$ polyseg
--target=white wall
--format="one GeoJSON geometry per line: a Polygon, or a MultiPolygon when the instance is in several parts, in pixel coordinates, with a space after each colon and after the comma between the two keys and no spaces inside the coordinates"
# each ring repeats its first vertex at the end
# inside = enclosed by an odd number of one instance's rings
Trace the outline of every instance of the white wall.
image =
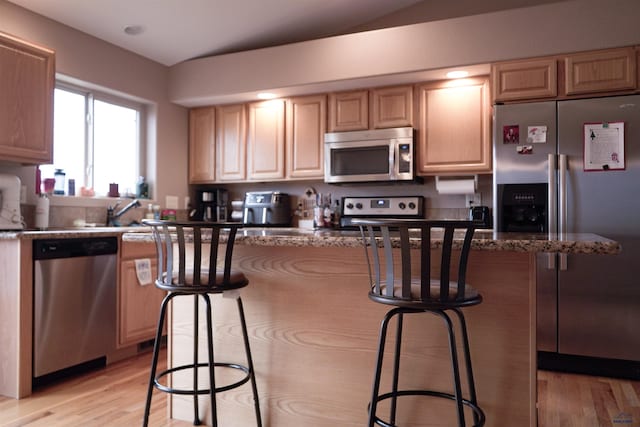
{"type": "Polygon", "coordinates": [[[172,100],[183,105],[202,105],[228,102],[238,98],[238,94],[252,95],[259,91],[274,90],[284,95],[310,93],[334,88],[343,89],[345,85],[357,86],[359,79],[383,76],[390,76],[391,81],[406,73],[464,65],[489,63],[494,61],[621,46],[640,44],[640,0],[575,0],[532,7],[364,32],[269,48],[193,60],[172,66],[170,70],[169,95],[172,100]]]}
{"type": "MultiPolygon", "coordinates": [[[[14,5],[4,0],[0,0],[0,31],[7,33],[50,48],[56,51],[56,70],[59,74],[86,82],[106,90],[128,94],[147,104],[150,112],[149,116],[147,166],[147,175],[153,189],[160,189],[154,196],[163,204],[165,194],[176,195],[183,199],[187,194],[188,113],[186,109],[172,103],[167,97],[168,69],[162,65],[14,5]]],[[[0,165],[0,172],[19,173],[24,183],[28,186],[29,204],[35,203],[33,198],[35,175],[33,166],[18,169],[0,165]]]]}

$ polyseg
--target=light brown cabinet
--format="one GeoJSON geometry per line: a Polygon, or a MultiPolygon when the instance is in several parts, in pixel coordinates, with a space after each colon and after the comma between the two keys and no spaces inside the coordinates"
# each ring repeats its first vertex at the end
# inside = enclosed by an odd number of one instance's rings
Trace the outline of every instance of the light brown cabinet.
{"type": "Polygon", "coordinates": [[[455,81],[429,83],[418,85],[417,90],[419,98],[418,161],[418,175],[432,175],[452,173],[491,173],[491,146],[489,84],[487,78],[477,78],[462,86],[457,86],[455,81]]]}
{"type": "Polygon", "coordinates": [[[118,289],[118,347],[124,347],[146,341],[154,338],[159,317],[160,306],[165,294],[152,283],[141,287],[137,279],[135,262],[136,259],[150,258],[154,281],[157,273],[156,247],[154,243],[122,242],[120,255],[118,289]]]}
{"type": "Polygon", "coordinates": [[[324,135],[326,131],[327,102],[325,95],[295,97],[287,100],[286,107],[286,177],[293,179],[308,179],[313,178],[322,179],[324,175],[324,135]]]}
{"type": "Polygon", "coordinates": [[[251,181],[260,181],[278,179],[284,179],[285,175],[284,159],[285,147],[285,126],[284,122],[285,104],[283,100],[272,100],[260,102],[248,103],[247,159],[247,179],[251,181]]]}
{"type": "Polygon", "coordinates": [[[190,110],[189,117],[189,183],[206,183],[215,181],[215,107],[204,107],[190,110]]]}
{"type": "Polygon", "coordinates": [[[580,53],[568,55],[564,58],[566,95],[588,94],[600,92],[635,89],[637,85],[636,65],[636,53],[633,47],[613,49],[580,53]]]}
{"type": "Polygon", "coordinates": [[[491,68],[493,95],[494,102],[523,101],[550,98],[564,99],[569,98],[577,98],[583,95],[611,95],[623,92],[631,93],[637,91],[639,78],[638,62],[640,62],[637,46],[585,52],[517,61],[510,61],[493,64],[491,68]]]}
{"type": "Polygon", "coordinates": [[[53,163],[53,99],[55,80],[55,57],[53,51],[18,39],[0,32],[0,95],[0,159],[23,164],[42,164],[53,163]]]}
{"type": "Polygon", "coordinates": [[[329,112],[328,127],[329,132],[364,130],[369,129],[369,102],[367,89],[366,90],[353,91],[334,93],[329,94],[329,103],[328,108],[329,112]]]}
{"type": "Polygon", "coordinates": [[[543,98],[553,98],[557,96],[558,92],[558,85],[557,80],[558,76],[556,58],[543,58],[531,60],[493,64],[491,71],[492,78],[493,98],[495,102],[543,98]]]}
{"type": "Polygon", "coordinates": [[[246,179],[246,108],[244,104],[222,106],[217,108],[217,126],[216,151],[217,173],[217,180],[222,182],[229,181],[241,181],[246,179]]]}
{"type": "Polygon", "coordinates": [[[392,87],[377,88],[371,90],[371,116],[372,128],[376,129],[381,128],[387,128],[413,126],[413,86],[396,86],[392,87]]]}

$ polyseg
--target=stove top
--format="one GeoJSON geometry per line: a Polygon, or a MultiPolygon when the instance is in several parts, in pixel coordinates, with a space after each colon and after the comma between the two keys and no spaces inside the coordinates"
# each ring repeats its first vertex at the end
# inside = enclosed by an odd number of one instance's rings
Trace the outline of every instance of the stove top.
{"type": "Polygon", "coordinates": [[[351,219],[357,217],[394,218],[423,218],[424,196],[398,196],[376,197],[347,197],[342,197],[342,213],[340,223],[342,228],[352,228],[351,219]]]}

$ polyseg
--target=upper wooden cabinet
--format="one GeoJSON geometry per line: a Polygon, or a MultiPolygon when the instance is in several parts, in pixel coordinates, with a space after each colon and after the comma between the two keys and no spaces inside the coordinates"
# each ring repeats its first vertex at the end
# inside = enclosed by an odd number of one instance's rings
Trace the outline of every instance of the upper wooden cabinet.
{"type": "Polygon", "coordinates": [[[488,79],[479,79],[469,79],[469,83],[462,86],[455,86],[456,82],[440,82],[418,85],[419,105],[418,156],[418,175],[432,175],[452,173],[491,173],[491,146],[489,84],[488,79]]]}
{"type": "Polygon", "coordinates": [[[638,88],[639,74],[638,65],[640,61],[637,47],[625,47],[540,58],[518,61],[510,61],[493,64],[491,70],[492,78],[493,96],[494,102],[505,102],[551,98],[563,99],[568,98],[577,98],[583,95],[611,95],[623,92],[635,92],[638,88]]]}
{"type": "Polygon", "coordinates": [[[556,97],[558,93],[557,74],[557,66],[555,58],[545,58],[539,59],[493,64],[491,69],[493,93],[493,99],[498,102],[503,101],[513,101],[517,100],[556,97]]]}
{"type": "Polygon", "coordinates": [[[260,181],[285,178],[284,155],[285,146],[284,121],[285,104],[283,100],[272,100],[268,101],[249,103],[248,108],[247,161],[247,180],[260,181]]]}
{"type": "Polygon", "coordinates": [[[584,94],[607,91],[624,90],[637,88],[636,61],[636,52],[633,47],[628,48],[612,49],[568,55],[564,58],[566,90],[567,95],[584,94]]]}
{"type": "Polygon", "coordinates": [[[205,107],[190,110],[189,115],[189,183],[207,183],[215,181],[215,107],[205,107]]]}
{"type": "Polygon", "coordinates": [[[369,115],[368,94],[367,90],[334,93],[329,94],[329,108],[328,131],[331,132],[365,130],[369,129],[369,115]]]}
{"type": "Polygon", "coordinates": [[[397,86],[395,87],[378,88],[371,91],[371,116],[372,128],[376,129],[381,128],[387,128],[413,126],[413,86],[397,86]]]}
{"type": "Polygon", "coordinates": [[[244,104],[232,105],[217,107],[217,134],[216,143],[217,181],[241,181],[246,179],[246,108],[244,104]]]}
{"type": "Polygon", "coordinates": [[[325,95],[317,95],[291,98],[287,100],[286,109],[286,174],[287,178],[309,179],[313,178],[322,179],[324,175],[324,135],[326,131],[327,100],[325,95]]]}
{"type": "Polygon", "coordinates": [[[25,164],[42,164],[53,163],[53,98],[55,83],[55,60],[54,51],[25,42],[0,32],[0,159],[25,164]]]}

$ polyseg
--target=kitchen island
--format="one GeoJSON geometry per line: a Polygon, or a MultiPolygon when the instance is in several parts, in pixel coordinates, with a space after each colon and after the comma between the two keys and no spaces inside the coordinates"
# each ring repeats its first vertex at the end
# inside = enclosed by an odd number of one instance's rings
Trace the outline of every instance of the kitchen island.
{"type": "MultiPolygon", "coordinates": [[[[309,427],[362,426],[365,422],[374,367],[379,325],[388,307],[368,301],[367,271],[358,232],[247,228],[239,232],[233,263],[247,275],[251,283],[242,291],[254,358],[264,425],[278,427],[301,426],[309,427]]],[[[483,294],[484,303],[466,310],[479,403],[487,415],[487,426],[536,426],[536,327],[535,272],[536,254],[544,252],[585,253],[605,255],[618,253],[621,249],[617,243],[594,234],[562,235],[496,233],[478,230],[473,241],[467,280],[483,294]]],[[[405,322],[404,372],[412,372],[399,379],[404,387],[418,387],[427,381],[430,387],[447,389],[452,386],[444,328],[436,317],[420,316],[414,319],[408,316],[405,322]]],[[[176,367],[190,358],[192,330],[192,306],[190,298],[177,298],[170,315],[169,364],[176,367]]],[[[233,360],[242,353],[234,301],[220,297],[214,307],[218,360],[233,360]]],[[[250,390],[244,387],[221,394],[219,400],[220,418],[241,427],[254,425],[250,390]]],[[[402,410],[398,423],[404,426],[409,418],[430,420],[419,425],[452,426],[453,407],[436,402],[421,405],[408,402],[411,406],[402,410]]],[[[189,398],[172,395],[169,409],[171,418],[191,420],[192,405],[189,398]]],[[[125,233],[123,241],[149,241],[152,237],[146,233],[125,233]]],[[[208,423],[208,398],[202,397],[201,413],[208,423]]],[[[438,251],[439,242],[436,236],[432,241],[432,250],[438,251]]]]}

